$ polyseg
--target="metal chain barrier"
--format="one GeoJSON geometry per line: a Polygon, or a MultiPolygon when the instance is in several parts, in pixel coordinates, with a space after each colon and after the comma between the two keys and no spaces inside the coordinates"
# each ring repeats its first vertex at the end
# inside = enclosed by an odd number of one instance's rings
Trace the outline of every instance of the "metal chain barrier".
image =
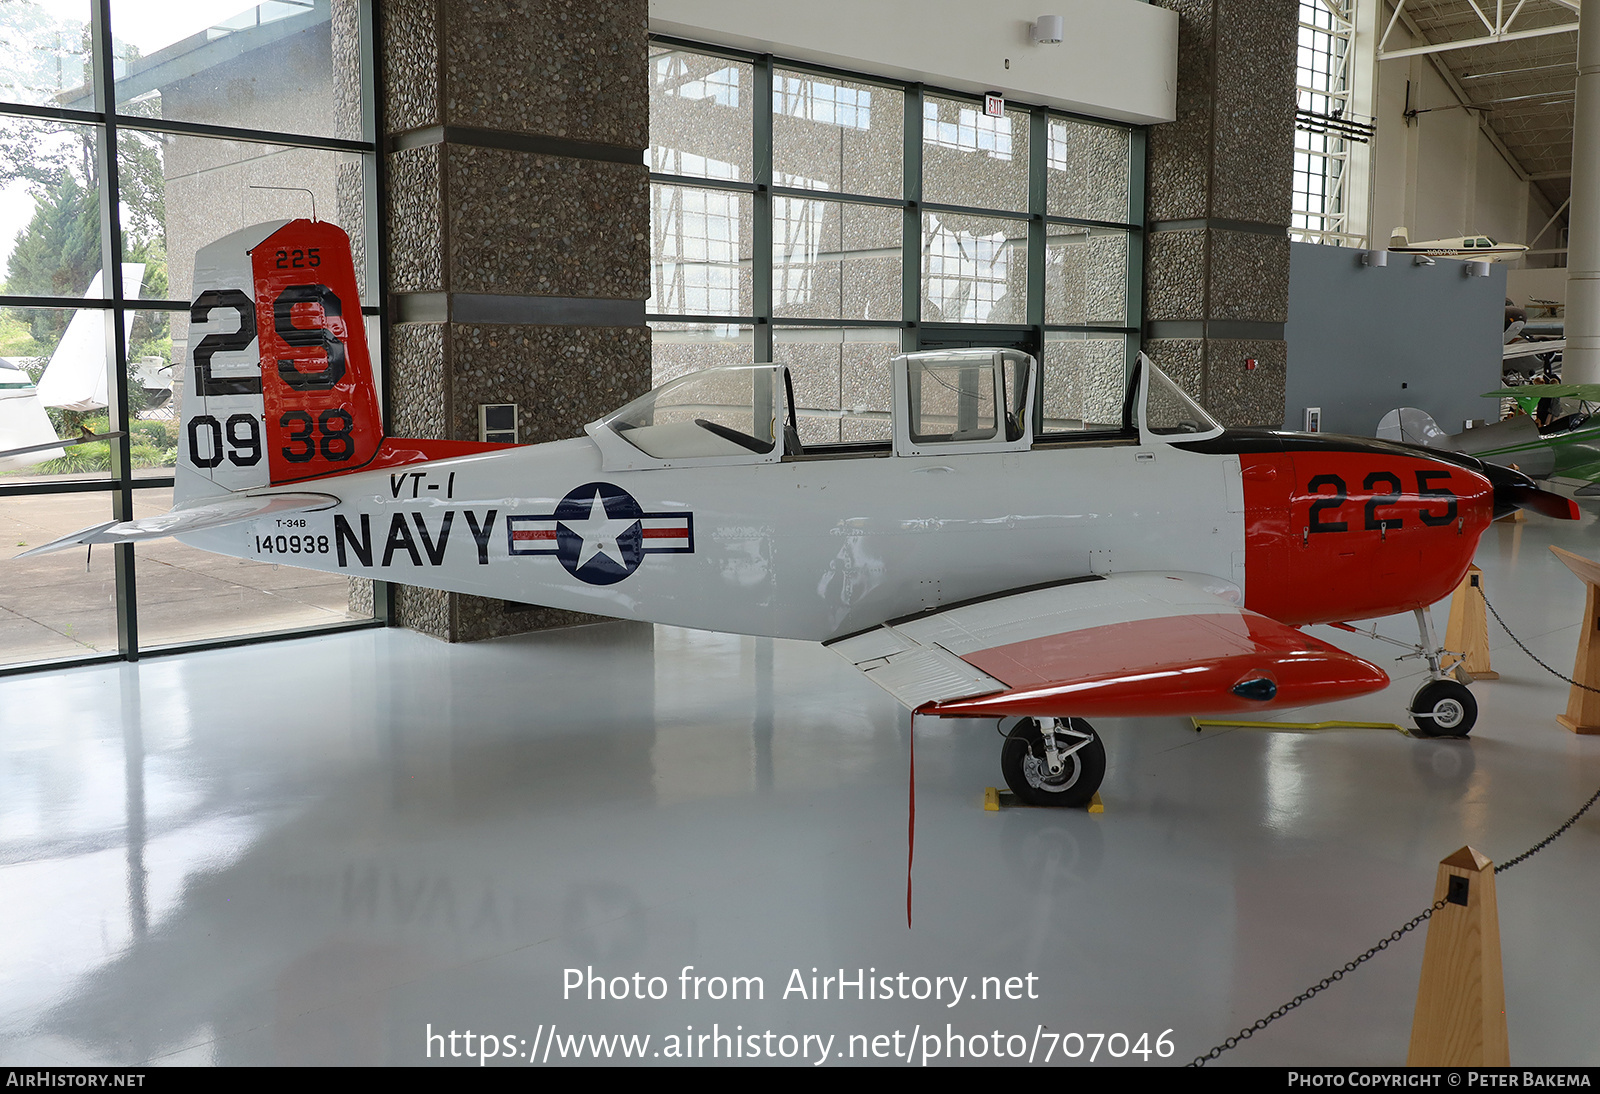
{"type": "Polygon", "coordinates": [[[1205,1053],[1191,1061],[1187,1066],[1200,1067],[1253,1036],[1257,1032],[1326,989],[1427,920],[1448,902],[1441,899],[1359,956],[1344,965],[1290,1001],[1205,1053]]]}
{"type": "MultiPolygon", "coordinates": [[[[1549,836],[1520,855],[1494,867],[1496,875],[1522,862],[1542,850],[1565,832],[1583,816],[1600,798],[1600,788],[1596,793],[1571,817],[1549,836]]],[[[1600,693],[1599,689],[1582,684],[1559,672],[1534,654],[1508,627],[1484,594],[1480,582],[1479,591],[1483,597],[1485,605],[1503,630],[1533,661],[1555,676],[1580,689],[1594,693],[1600,693]]]]}
{"type": "Polygon", "coordinates": [[[1487,599],[1480,584],[1479,591],[1483,598],[1485,605],[1500,626],[1515,643],[1536,663],[1552,674],[1572,685],[1593,693],[1600,693],[1600,688],[1595,688],[1582,684],[1563,674],[1545,662],[1536,655],[1513,633],[1487,599]]]}
{"type": "MultiPolygon", "coordinates": [[[[1440,900],[1359,956],[1332,973],[1293,999],[1190,1062],[1188,1067],[1202,1067],[1321,992],[1419,926],[1448,902],[1440,900]]],[[[1600,798],[1599,788],[1584,805],[1551,834],[1521,854],[1494,867],[1496,876],[1510,869],[1543,850],[1571,828],[1600,798]]],[[[1538,664],[1557,677],[1585,690],[1600,693],[1600,689],[1587,687],[1557,671],[1535,655],[1506,625],[1485,596],[1484,603],[1501,627],[1524,652],[1538,664]]]]}

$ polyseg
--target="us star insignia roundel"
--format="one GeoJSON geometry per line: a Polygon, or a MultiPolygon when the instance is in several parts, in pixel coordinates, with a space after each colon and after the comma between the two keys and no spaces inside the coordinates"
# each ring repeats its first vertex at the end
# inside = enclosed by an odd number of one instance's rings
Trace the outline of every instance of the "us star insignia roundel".
{"type": "Polygon", "coordinates": [[[606,585],[624,580],[638,568],[647,553],[693,553],[693,516],[690,512],[645,513],[630,493],[608,482],[591,482],[571,490],[550,515],[509,515],[506,524],[511,556],[554,555],[571,575],[589,584],[606,585]]]}

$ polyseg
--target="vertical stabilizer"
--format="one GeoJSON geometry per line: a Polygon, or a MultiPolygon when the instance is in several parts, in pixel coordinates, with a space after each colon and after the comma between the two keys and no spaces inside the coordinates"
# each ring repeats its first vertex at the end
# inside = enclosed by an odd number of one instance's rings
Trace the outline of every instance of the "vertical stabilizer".
{"type": "MultiPolygon", "coordinates": [[[[109,405],[106,360],[105,324],[110,314],[100,309],[83,308],[75,311],[38,384],[38,395],[44,406],[82,412],[105,408],[109,405]]],[[[137,298],[145,267],[143,263],[124,263],[122,267],[124,293],[137,298]]],[[[102,272],[96,272],[84,296],[96,300],[103,298],[102,272]]],[[[125,340],[130,337],[135,314],[132,308],[125,313],[125,340]]]]}
{"type": "Polygon", "coordinates": [[[210,244],[197,254],[175,500],[289,483],[359,469],[374,458],[383,440],[375,380],[366,341],[348,234],[332,223],[304,219],[251,226],[210,244]]]}

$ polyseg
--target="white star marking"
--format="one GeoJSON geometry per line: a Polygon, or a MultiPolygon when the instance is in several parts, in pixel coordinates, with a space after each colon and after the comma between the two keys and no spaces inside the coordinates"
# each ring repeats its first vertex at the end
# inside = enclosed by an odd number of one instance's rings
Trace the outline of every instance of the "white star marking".
{"type": "Polygon", "coordinates": [[[575,569],[581,569],[597,554],[603,554],[625,569],[627,565],[616,539],[627,532],[638,522],[636,518],[618,519],[610,518],[598,488],[591,501],[589,516],[581,521],[563,520],[559,523],[581,538],[583,543],[575,569]]]}

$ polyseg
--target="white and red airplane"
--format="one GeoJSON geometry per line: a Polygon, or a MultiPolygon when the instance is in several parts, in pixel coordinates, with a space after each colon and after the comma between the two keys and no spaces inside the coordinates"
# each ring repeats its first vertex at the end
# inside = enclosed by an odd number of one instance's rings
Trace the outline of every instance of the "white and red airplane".
{"type": "Polygon", "coordinates": [[[1303,633],[1299,627],[1415,612],[1431,676],[1410,705],[1419,735],[1466,734],[1477,710],[1469,690],[1442,672],[1427,609],[1458,585],[1491,518],[1518,505],[1573,519],[1577,507],[1516,472],[1453,453],[1334,436],[1224,430],[1142,357],[1116,430],[1036,437],[1035,361],[1013,350],[918,353],[893,358],[893,440],[863,445],[801,446],[788,371],[780,364],[713,368],[672,381],[585,428],[588,436],[527,447],[384,437],[346,235],[330,223],[301,220],[243,229],[203,249],[198,257],[174,509],[161,517],[95,526],[27,553],[167,536],[226,555],[645,621],[825,643],[918,714],[1016,719],[1001,752],[1005,779],[1022,799],[1039,804],[1085,804],[1104,776],[1105,748],[1084,717],[1256,712],[1357,696],[1388,685],[1381,668],[1303,633]]]}

